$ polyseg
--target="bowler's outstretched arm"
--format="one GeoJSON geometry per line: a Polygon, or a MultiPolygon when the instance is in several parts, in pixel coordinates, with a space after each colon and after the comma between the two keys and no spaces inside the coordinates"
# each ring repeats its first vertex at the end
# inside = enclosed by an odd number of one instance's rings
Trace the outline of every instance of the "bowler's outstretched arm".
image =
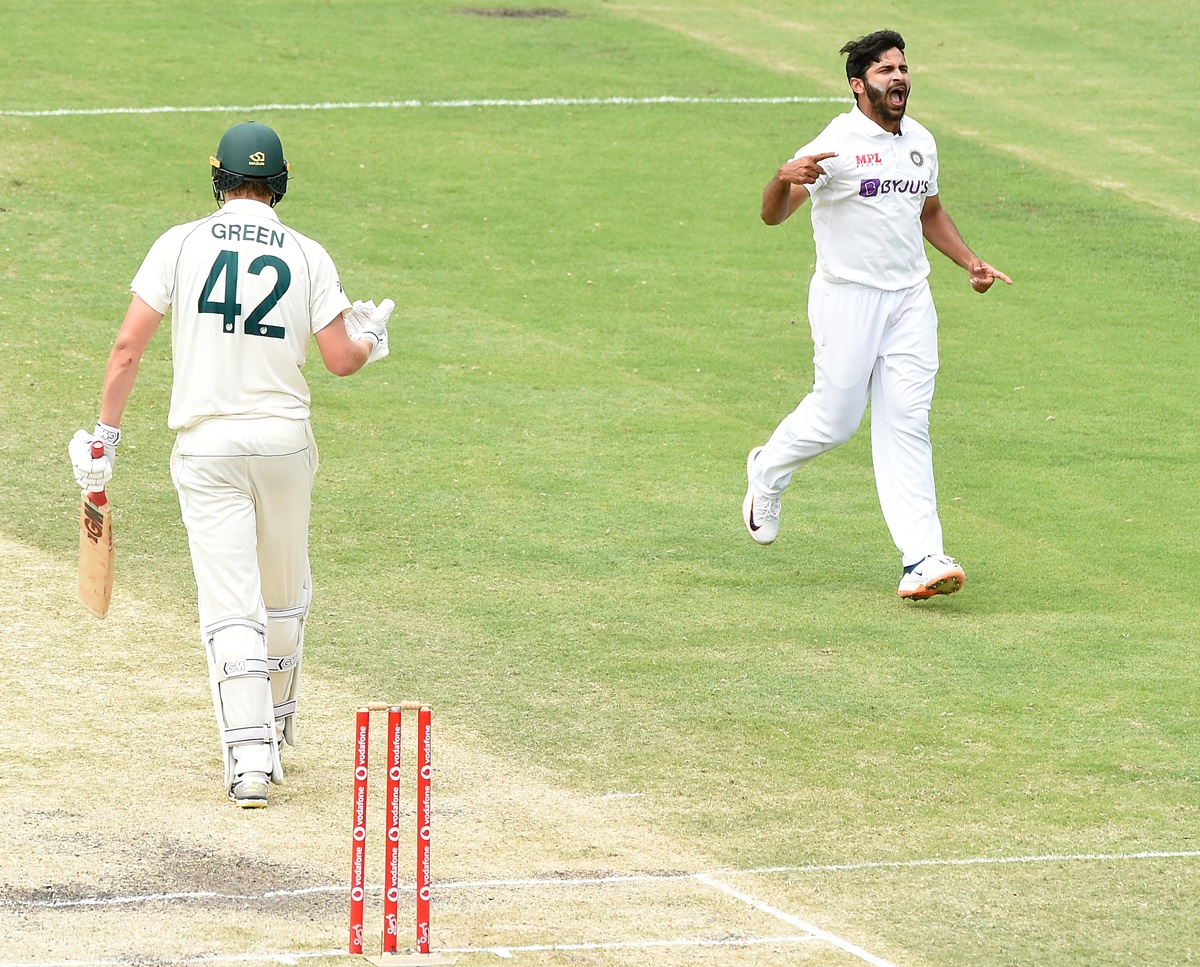
{"type": "Polygon", "coordinates": [[[971,287],[978,292],[986,292],[997,278],[1012,285],[1011,278],[977,257],[965,243],[949,215],[941,204],[936,194],[926,200],[921,213],[922,231],[925,238],[940,252],[968,271],[971,287]]]}

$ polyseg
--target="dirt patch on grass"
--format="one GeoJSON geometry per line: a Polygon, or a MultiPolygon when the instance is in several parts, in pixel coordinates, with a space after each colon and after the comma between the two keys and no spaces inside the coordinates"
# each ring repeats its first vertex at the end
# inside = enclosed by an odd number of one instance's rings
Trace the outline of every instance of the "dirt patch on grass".
{"type": "Polygon", "coordinates": [[[459,9],[459,13],[470,16],[500,18],[532,19],[547,18],[570,18],[575,16],[566,10],[557,8],[521,8],[505,7],[483,8],[465,7],[459,9]]]}

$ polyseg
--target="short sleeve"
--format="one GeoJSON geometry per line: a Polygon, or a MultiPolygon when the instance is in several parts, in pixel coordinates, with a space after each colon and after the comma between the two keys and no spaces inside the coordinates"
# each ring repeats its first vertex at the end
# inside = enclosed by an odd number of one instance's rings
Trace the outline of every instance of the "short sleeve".
{"type": "MultiPolygon", "coordinates": [[[[820,136],[797,150],[790,160],[794,161],[803,157],[832,152],[837,152],[838,148],[827,127],[820,136]]],[[[825,170],[825,174],[819,176],[815,182],[805,186],[811,196],[825,187],[833,177],[835,173],[837,158],[831,158],[821,162],[821,166],[825,170]]]]}
{"type": "Polygon", "coordinates": [[[351,308],[351,304],[345,294],[332,259],[324,249],[319,247],[319,255],[314,261],[311,296],[310,315],[313,334],[324,328],[337,317],[351,308]]]}
{"type": "Polygon", "coordinates": [[[150,249],[130,284],[130,290],[156,311],[165,315],[173,303],[175,272],[181,245],[181,235],[177,229],[172,229],[158,238],[150,249]]]}

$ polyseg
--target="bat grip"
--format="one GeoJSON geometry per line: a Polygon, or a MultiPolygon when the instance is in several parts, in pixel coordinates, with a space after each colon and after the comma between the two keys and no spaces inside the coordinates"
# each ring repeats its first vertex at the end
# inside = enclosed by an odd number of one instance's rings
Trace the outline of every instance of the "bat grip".
{"type": "MultiPolygon", "coordinates": [[[[103,486],[99,491],[88,491],[88,497],[95,506],[100,507],[104,506],[107,502],[107,498],[103,486]]],[[[91,456],[93,460],[99,459],[105,457],[105,451],[104,442],[95,439],[91,445],[91,456]]]]}

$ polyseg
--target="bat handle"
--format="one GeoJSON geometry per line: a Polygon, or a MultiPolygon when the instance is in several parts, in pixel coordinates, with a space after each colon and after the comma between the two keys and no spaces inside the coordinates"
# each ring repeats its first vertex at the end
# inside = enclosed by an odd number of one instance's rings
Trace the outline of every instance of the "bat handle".
{"type": "MultiPolygon", "coordinates": [[[[104,506],[107,502],[107,498],[104,490],[102,487],[99,491],[88,491],[89,498],[93,504],[99,507],[104,506]]],[[[94,440],[91,446],[91,456],[93,460],[105,457],[105,448],[103,442],[99,440],[94,440]]]]}

